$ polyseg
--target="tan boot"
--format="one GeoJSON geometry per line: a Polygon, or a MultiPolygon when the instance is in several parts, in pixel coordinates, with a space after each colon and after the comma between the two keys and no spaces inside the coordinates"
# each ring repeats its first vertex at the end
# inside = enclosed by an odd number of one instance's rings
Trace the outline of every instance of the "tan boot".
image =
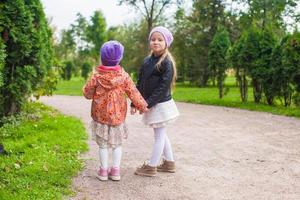
{"type": "Polygon", "coordinates": [[[151,177],[155,176],[157,172],[157,168],[155,167],[150,166],[146,164],[142,164],[144,165],[136,169],[135,173],[134,173],[135,175],[146,176],[151,177]]]}
{"type": "Polygon", "coordinates": [[[162,164],[157,167],[157,171],[160,172],[165,172],[174,173],[175,171],[175,163],[176,162],[172,161],[163,160],[162,164]]]}

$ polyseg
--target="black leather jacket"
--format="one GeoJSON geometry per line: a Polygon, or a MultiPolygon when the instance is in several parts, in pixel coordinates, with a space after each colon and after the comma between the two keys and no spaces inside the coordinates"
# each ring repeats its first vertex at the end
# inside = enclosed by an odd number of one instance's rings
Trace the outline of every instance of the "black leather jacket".
{"type": "Polygon", "coordinates": [[[148,108],[152,107],[158,103],[164,102],[172,99],[171,92],[171,85],[173,74],[173,69],[172,62],[167,58],[163,60],[158,71],[156,64],[159,60],[160,57],[156,57],[153,55],[144,59],[144,63],[140,69],[138,78],[137,87],[140,92],[148,104],[148,108]]]}

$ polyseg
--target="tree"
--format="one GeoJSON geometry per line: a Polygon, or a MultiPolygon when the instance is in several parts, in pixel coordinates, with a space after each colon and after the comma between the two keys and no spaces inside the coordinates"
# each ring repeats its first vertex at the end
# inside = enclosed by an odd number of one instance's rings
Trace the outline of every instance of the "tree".
{"type": "Polygon", "coordinates": [[[110,40],[115,40],[115,38],[116,38],[118,33],[119,27],[115,26],[117,27],[110,27],[107,32],[107,38],[108,42],[110,40]]]}
{"type": "Polygon", "coordinates": [[[176,3],[180,4],[181,2],[181,0],[162,0],[158,1],[152,0],[153,1],[141,0],[119,0],[119,5],[123,4],[123,3],[131,6],[138,10],[143,16],[147,23],[147,27],[148,33],[150,32],[153,27],[154,24],[158,21],[159,17],[163,14],[164,10],[172,4],[176,3]]]}
{"type": "Polygon", "coordinates": [[[62,30],[61,35],[61,39],[60,41],[55,48],[55,52],[57,57],[61,60],[69,60],[73,58],[76,53],[76,44],[75,39],[73,34],[73,30],[69,29],[70,30],[62,30]]]}
{"type": "Polygon", "coordinates": [[[282,88],[284,97],[285,105],[286,106],[290,105],[291,103],[292,98],[296,91],[300,92],[299,91],[300,86],[299,88],[300,82],[299,84],[300,70],[300,33],[298,32],[293,33],[295,34],[289,35],[284,39],[282,46],[282,72],[285,79],[281,81],[283,81],[282,88]]]}
{"type": "Polygon", "coordinates": [[[206,86],[209,79],[210,73],[208,67],[208,52],[209,46],[216,32],[219,25],[224,25],[225,23],[224,11],[225,7],[223,0],[195,0],[193,4],[193,10],[191,15],[189,19],[192,25],[190,31],[192,39],[190,44],[193,48],[193,53],[188,61],[191,63],[190,72],[191,81],[201,86],[206,86]]]}
{"type": "Polygon", "coordinates": [[[297,4],[297,0],[288,0],[284,1],[284,0],[279,1],[269,0],[237,0],[248,4],[249,8],[248,12],[241,15],[243,15],[244,27],[248,27],[250,23],[251,24],[256,25],[258,28],[259,26],[261,30],[263,30],[268,27],[281,34],[285,34],[282,30],[286,28],[286,24],[284,20],[284,17],[288,16],[293,17],[295,17],[294,11],[297,4]]]}
{"type": "Polygon", "coordinates": [[[95,11],[92,17],[91,18],[91,22],[92,23],[88,24],[87,31],[87,41],[91,43],[93,45],[90,51],[91,51],[91,55],[94,60],[94,61],[96,64],[99,59],[99,55],[100,49],[103,43],[107,41],[106,22],[103,13],[100,11],[95,11]]]}
{"type": "Polygon", "coordinates": [[[53,73],[52,64],[53,66],[53,56],[54,54],[53,49],[52,36],[52,32],[49,26],[40,0],[32,0],[30,1],[25,1],[25,5],[26,4],[30,12],[33,19],[32,24],[33,22],[34,29],[36,36],[32,35],[32,39],[33,45],[32,52],[30,56],[31,60],[31,65],[35,66],[36,73],[38,78],[32,80],[32,88],[34,96],[38,98],[42,95],[48,95],[52,93],[56,86],[57,80],[56,74],[53,73]]]}
{"type": "Polygon", "coordinates": [[[92,67],[90,63],[86,62],[85,61],[81,67],[81,76],[86,80],[87,80],[89,72],[91,71],[92,67]]]}
{"type": "Polygon", "coordinates": [[[259,82],[260,83],[268,104],[271,105],[273,104],[274,94],[273,81],[274,66],[272,66],[272,54],[276,45],[277,41],[275,38],[274,34],[271,30],[267,29],[265,29],[261,34],[259,44],[259,58],[257,62],[255,71],[256,77],[256,78],[259,82]]]}
{"type": "Polygon", "coordinates": [[[79,75],[79,71],[81,70],[83,65],[87,62],[92,63],[94,58],[91,57],[93,44],[90,42],[88,42],[88,26],[89,24],[85,17],[81,16],[83,15],[79,13],[77,13],[77,18],[74,24],[71,24],[71,28],[72,36],[74,40],[75,44],[74,54],[72,57],[73,61],[74,59],[75,71],[75,75],[79,75]]]}
{"type": "Polygon", "coordinates": [[[84,51],[89,49],[90,47],[90,43],[89,45],[87,37],[88,31],[88,23],[85,17],[83,17],[81,13],[77,13],[77,19],[75,20],[75,24],[71,24],[71,29],[72,38],[74,39],[78,51],[84,51]]]}
{"type": "Polygon", "coordinates": [[[69,60],[67,60],[64,62],[63,69],[61,76],[62,76],[64,80],[70,80],[72,76],[72,72],[74,71],[74,63],[71,61],[69,60]]]}
{"type": "Polygon", "coordinates": [[[48,26],[41,4],[39,0],[27,1],[20,0],[12,1],[6,1],[8,0],[0,2],[1,11],[0,15],[1,21],[0,23],[2,40],[5,46],[5,50],[6,56],[2,73],[3,73],[3,84],[0,89],[1,93],[0,95],[2,111],[1,116],[11,115],[20,112],[22,104],[25,102],[32,93],[41,87],[48,70],[50,70],[52,63],[51,31],[48,26]]]}
{"type": "Polygon", "coordinates": [[[190,25],[188,20],[183,9],[182,8],[177,10],[175,17],[176,23],[175,21],[174,28],[175,28],[174,33],[174,42],[172,48],[174,55],[176,59],[177,67],[177,73],[178,71],[177,80],[180,81],[184,81],[187,79],[188,75],[188,70],[187,70],[189,67],[188,58],[192,50],[192,48],[188,46],[191,44],[191,37],[189,37],[190,33],[189,32],[189,27],[190,25]]]}
{"type": "Polygon", "coordinates": [[[140,21],[142,22],[132,23],[133,24],[123,26],[118,28],[116,31],[114,39],[118,40],[119,41],[123,44],[125,49],[123,58],[121,62],[122,66],[130,73],[132,73],[134,76],[143,62],[144,59],[148,52],[148,43],[145,42],[145,38],[146,38],[148,34],[147,30],[147,26],[145,21],[140,21]]]}
{"type": "Polygon", "coordinates": [[[255,27],[250,27],[246,32],[245,39],[243,44],[242,52],[241,50],[240,54],[242,58],[242,62],[249,73],[249,75],[252,79],[252,83],[254,100],[257,103],[259,103],[261,99],[262,95],[262,87],[261,82],[259,78],[260,74],[259,75],[260,71],[259,69],[260,67],[260,63],[258,62],[260,54],[260,48],[259,43],[261,38],[259,37],[261,36],[259,30],[255,27]]]}
{"type": "Polygon", "coordinates": [[[245,59],[241,53],[241,52],[243,49],[243,44],[245,43],[246,37],[246,33],[245,31],[242,35],[234,44],[229,50],[229,55],[230,65],[235,69],[237,81],[239,86],[240,91],[241,99],[243,102],[246,102],[248,98],[248,84],[247,75],[249,74],[248,69],[244,64],[244,61],[245,59]]]}
{"type": "Polygon", "coordinates": [[[225,73],[227,66],[227,62],[226,58],[228,49],[230,47],[230,43],[229,34],[224,28],[220,28],[215,35],[209,47],[209,51],[208,55],[210,72],[215,74],[212,76],[217,78],[218,87],[219,91],[219,98],[223,98],[223,83],[225,79],[226,75],[225,73]]]}

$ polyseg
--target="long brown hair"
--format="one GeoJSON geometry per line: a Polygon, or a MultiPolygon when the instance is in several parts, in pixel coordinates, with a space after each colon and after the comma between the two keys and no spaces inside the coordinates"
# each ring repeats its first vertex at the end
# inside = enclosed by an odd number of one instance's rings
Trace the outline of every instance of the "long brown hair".
{"type": "MultiPolygon", "coordinates": [[[[169,51],[167,47],[161,56],[160,56],[159,60],[155,66],[158,71],[160,71],[161,64],[165,59],[169,59],[171,61],[173,69],[173,75],[171,85],[171,89],[175,89],[176,80],[177,78],[177,74],[176,63],[174,58],[170,52],[169,51]]],[[[153,55],[153,51],[152,52],[151,50],[150,55],[153,55]]]]}

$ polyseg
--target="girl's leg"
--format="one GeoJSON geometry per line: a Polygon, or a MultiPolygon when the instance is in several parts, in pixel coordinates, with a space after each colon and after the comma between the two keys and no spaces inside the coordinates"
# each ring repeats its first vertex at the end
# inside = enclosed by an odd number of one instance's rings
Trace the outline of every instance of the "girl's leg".
{"type": "Polygon", "coordinates": [[[97,176],[101,181],[105,181],[108,180],[108,149],[106,148],[99,148],[100,165],[100,168],[97,174],[99,176],[97,176]]]}
{"type": "Polygon", "coordinates": [[[155,140],[152,152],[151,158],[149,164],[149,166],[156,167],[159,163],[160,159],[164,149],[165,144],[166,128],[167,127],[161,127],[159,128],[154,128],[154,136],[155,140]]]}
{"type": "Polygon", "coordinates": [[[110,179],[111,179],[115,181],[119,181],[121,177],[120,176],[120,168],[122,153],[122,148],[123,147],[119,146],[115,148],[113,148],[112,153],[113,164],[111,168],[110,169],[109,175],[108,175],[110,179]]]}
{"type": "Polygon", "coordinates": [[[99,150],[100,164],[101,168],[108,169],[108,149],[106,148],[99,148],[99,150]]]}
{"type": "Polygon", "coordinates": [[[119,147],[113,148],[112,155],[113,162],[112,166],[115,167],[119,168],[121,163],[122,152],[122,148],[121,146],[117,146],[119,147]]]}
{"type": "Polygon", "coordinates": [[[170,142],[170,141],[167,135],[165,137],[165,143],[163,152],[164,158],[168,161],[174,161],[174,159],[172,149],[170,142]]]}

